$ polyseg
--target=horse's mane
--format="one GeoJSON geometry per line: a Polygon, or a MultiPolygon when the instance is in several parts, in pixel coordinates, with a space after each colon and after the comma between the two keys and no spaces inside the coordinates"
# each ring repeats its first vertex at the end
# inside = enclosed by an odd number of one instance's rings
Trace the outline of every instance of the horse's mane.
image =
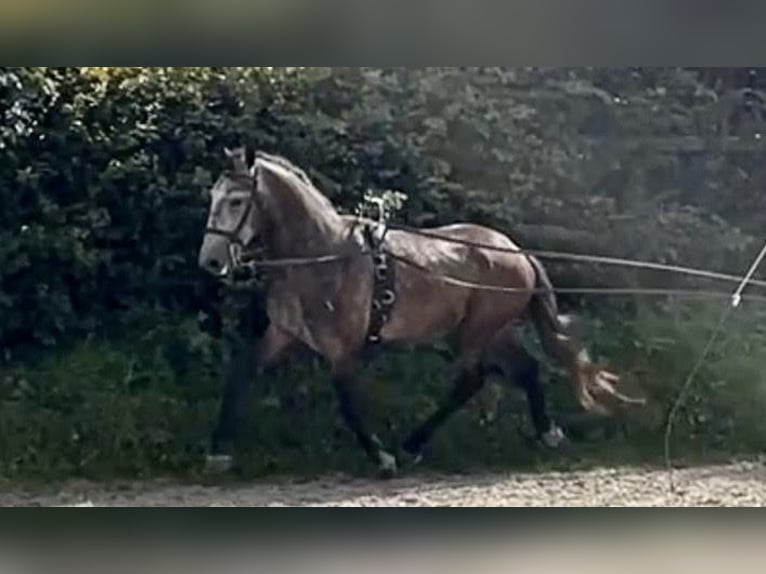
{"type": "Polygon", "coordinates": [[[255,151],[255,158],[268,161],[269,162],[274,163],[284,168],[307,184],[312,185],[311,181],[305,171],[297,166],[285,157],[260,151],[255,151]]]}
{"type": "Polygon", "coordinates": [[[335,207],[329,199],[318,190],[304,170],[297,166],[285,157],[256,150],[255,155],[256,160],[266,161],[275,164],[284,169],[299,179],[306,187],[315,200],[319,201],[324,207],[331,209],[335,212],[335,207]]]}

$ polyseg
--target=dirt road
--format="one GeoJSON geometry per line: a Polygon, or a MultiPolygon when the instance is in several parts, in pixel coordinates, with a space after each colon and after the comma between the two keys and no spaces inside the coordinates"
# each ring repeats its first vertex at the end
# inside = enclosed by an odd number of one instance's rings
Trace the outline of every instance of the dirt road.
{"type": "Polygon", "coordinates": [[[766,504],[766,465],[759,463],[739,463],[730,465],[678,470],[673,473],[675,490],[671,491],[666,471],[629,468],[596,470],[583,472],[522,474],[516,473],[459,477],[433,477],[413,476],[386,482],[335,477],[307,482],[256,482],[238,486],[206,486],[159,482],[138,482],[109,485],[84,482],[70,483],[40,491],[18,491],[6,488],[0,492],[0,505],[163,506],[622,506],[761,506],[766,504]]]}

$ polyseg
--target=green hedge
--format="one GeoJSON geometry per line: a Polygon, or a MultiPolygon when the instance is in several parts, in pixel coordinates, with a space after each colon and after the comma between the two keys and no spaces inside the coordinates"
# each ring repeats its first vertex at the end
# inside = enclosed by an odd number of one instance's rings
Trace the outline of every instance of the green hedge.
{"type": "Polygon", "coordinates": [[[428,175],[418,164],[419,160],[392,140],[374,140],[375,122],[352,129],[341,118],[325,115],[319,107],[355,106],[354,102],[318,102],[310,87],[326,80],[323,75],[266,69],[5,69],[0,72],[0,100],[4,117],[0,143],[0,197],[3,201],[1,249],[3,322],[0,326],[0,342],[6,355],[31,344],[53,345],[69,336],[92,332],[105,320],[123,320],[126,315],[149,308],[192,311],[211,298],[211,288],[194,266],[207,206],[201,195],[222,166],[224,146],[242,143],[286,154],[311,170],[335,201],[352,206],[368,187],[396,185],[415,192],[428,175]]]}
{"type": "MultiPolygon", "coordinates": [[[[680,128],[695,133],[687,118],[708,113],[704,97],[688,100],[687,91],[700,85],[690,72],[646,72],[641,84],[616,72],[605,76],[585,69],[575,83],[571,72],[441,68],[419,70],[220,68],[8,68],[0,69],[0,201],[0,276],[2,280],[0,342],[6,354],[29,343],[51,345],[72,335],[92,332],[101,321],[146,308],[192,311],[211,298],[211,289],[194,266],[206,209],[201,193],[222,167],[222,147],[240,142],[286,155],[305,168],[338,205],[351,210],[368,188],[404,190],[411,198],[400,217],[417,225],[466,219],[498,225],[534,246],[579,248],[730,267],[756,247],[725,215],[721,193],[702,194],[682,205],[653,198],[677,187],[680,196],[700,170],[717,171],[717,188],[725,182],[716,152],[690,174],[678,167],[678,153],[647,152],[636,161],[630,153],[604,150],[590,142],[601,125],[625,132],[612,137],[665,136],[680,128]],[[602,103],[608,89],[628,91],[632,107],[602,103]],[[658,119],[648,122],[638,113],[659,105],[658,119]],[[648,86],[661,80],[668,85],[659,97],[648,86]],[[697,239],[701,234],[717,239],[702,250],[697,239]],[[622,189],[608,178],[624,179],[622,189]],[[547,96],[555,87],[558,99],[547,96]]],[[[733,214],[751,187],[741,183],[727,193],[733,214]]],[[[578,270],[562,277],[572,284],[587,275],[578,270]]],[[[746,169],[760,177],[759,163],[751,160],[746,169]]]]}

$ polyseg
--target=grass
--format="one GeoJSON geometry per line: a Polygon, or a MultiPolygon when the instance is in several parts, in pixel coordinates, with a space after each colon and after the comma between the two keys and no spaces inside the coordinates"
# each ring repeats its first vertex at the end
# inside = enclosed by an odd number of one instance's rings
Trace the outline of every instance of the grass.
{"type": "MultiPolygon", "coordinates": [[[[42,480],[82,477],[98,479],[157,477],[199,478],[202,449],[214,420],[220,395],[218,344],[197,331],[193,321],[165,319],[131,327],[130,335],[82,341],[34,363],[9,367],[0,372],[0,475],[9,481],[42,480]]],[[[626,388],[649,398],[649,407],[631,411],[626,418],[628,433],[608,436],[598,424],[583,434],[583,440],[556,454],[528,444],[519,434],[519,428],[530,429],[522,393],[508,389],[498,417],[491,425],[481,424],[479,401],[459,413],[434,437],[422,472],[463,472],[471,470],[564,470],[602,465],[661,463],[665,413],[715,321],[717,308],[703,305],[674,305],[664,309],[640,308],[634,321],[608,315],[589,321],[588,338],[594,355],[605,357],[624,374],[626,388]]],[[[247,428],[242,437],[240,449],[245,477],[281,475],[309,476],[335,472],[366,474],[371,470],[339,416],[331,385],[319,360],[301,358],[290,362],[258,383],[247,428]]],[[[756,308],[737,313],[702,371],[679,415],[673,439],[674,460],[690,464],[759,452],[766,439],[766,377],[761,366],[766,363],[766,346],[757,326],[761,314],[756,308]]],[[[370,421],[386,444],[397,445],[413,425],[430,411],[448,387],[448,367],[436,353],[389,351],[368,367],[365,378],[370,421]]],[[[560,373],[546,368],[554,414],[560,419],[575,410],[568,385],[560,373]]]]}

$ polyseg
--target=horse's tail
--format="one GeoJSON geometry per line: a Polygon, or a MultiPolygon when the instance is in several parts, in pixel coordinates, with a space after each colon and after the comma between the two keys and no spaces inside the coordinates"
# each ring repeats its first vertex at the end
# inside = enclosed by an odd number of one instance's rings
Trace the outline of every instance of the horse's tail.
{"type": "Polygon", "coordinates": [[[613,386],[618,382],[619,377],[594,365],[590,359],[586,349],[572,335],[572,321],[568,316],[559,314],[553,285],[547,273],[539,260],[532,256],[527,256],[536,274],[535,291],[530,301],[531,314],[546,354],[569,370],[577,399],[584,409],[602,414],[609,414],[609,410],[594,398],[589,387],[593,387],[600,395],[605,395],[625,404],[644,404],[643,399],[635,399],[622,394],[613,386]]]}
{"type": "Polygon", "coordinates": [[[588,388],[588,378],[586,373],[591,363],[586,350],[575,343],[569,333],[570,323],[568,318],[559,314],[553,285],[541,262],[533,256],[526,256],[536,273],[535,290],[530,301],[530,308],[531,316],[539,335],[545,353],[551,358],[569,370],[577,399],[583,408],[590,411],[599,411],[600,407],[591,394],[588,388]]]}
{"type": "Polygon", "coordinates": [[[535,291],[530,302],[533,319],[538,329],[544,329],[548,332],[563,334],[567,331],[569,321],[567,317],[559,315],[557,301],[554,292],[554,287],[548,275],[541,262],[535,257],[531,255],[527,257],[535,272],[536,279],[535,284],[535,291]]]}

